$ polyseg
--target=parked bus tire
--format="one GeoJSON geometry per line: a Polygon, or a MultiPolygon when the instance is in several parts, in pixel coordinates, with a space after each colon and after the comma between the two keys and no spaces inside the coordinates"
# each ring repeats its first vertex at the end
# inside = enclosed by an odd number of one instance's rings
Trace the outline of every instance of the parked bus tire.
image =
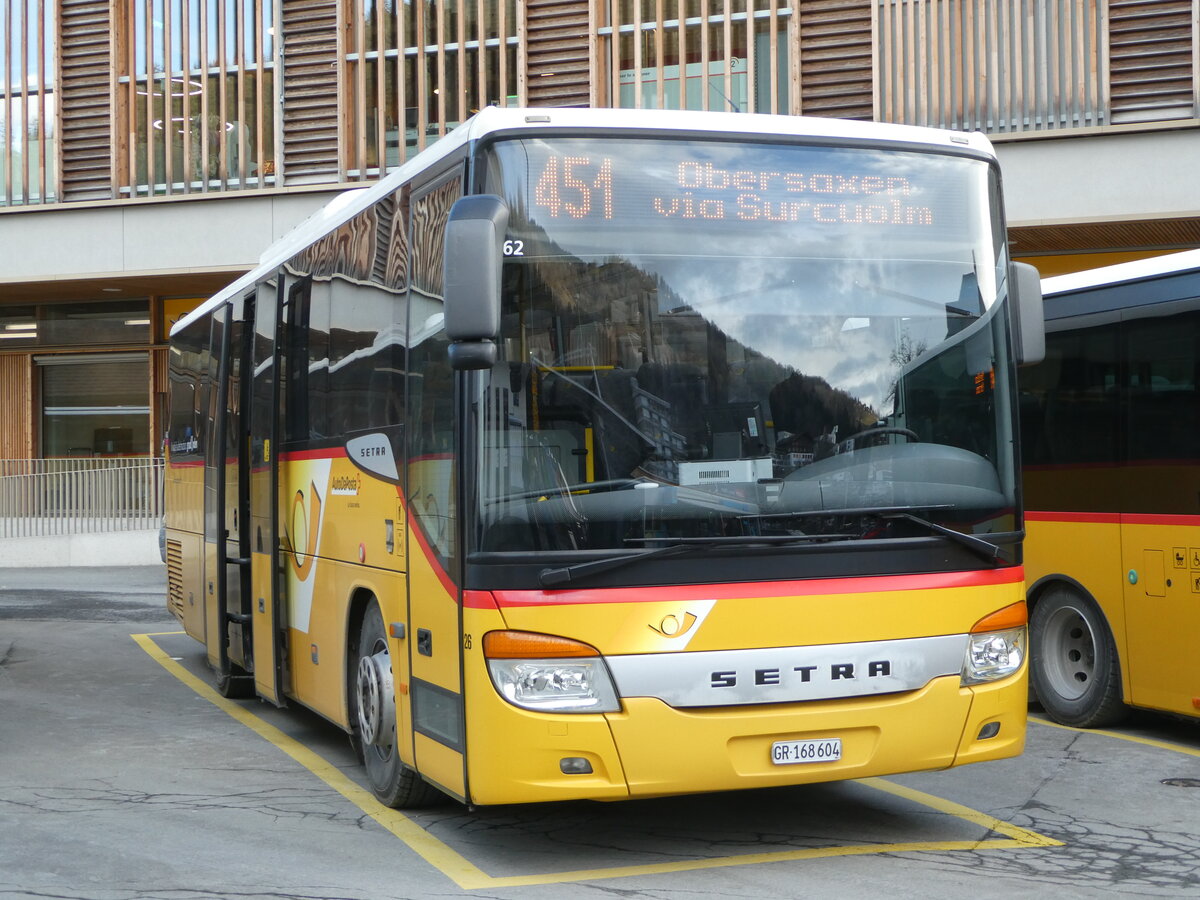
{"type": "Polygon", "coordinates": [[[1105,619],[1093,600],[1066,586],[1056,586],[1047,590],[1035,604],[1030,621],[1030,664],[1031,683],[1038,699],[1050,718],[1062,724],[1078,727],[1094,727],[1116,723],[1129,712],[1122,699],[1120,667],[1113,637],[1105,619]]]}
{"type": "Polygon", "coordinates": [[[395,704],[389,648],[382,617],[377,603],[372,599],[365,610],[359,631],[354,670],[355,680],[352,699],[353,707],[353,722],[357,735],[357,743],[372,792],[384,805],[394,808],[413,808],[431,805],[446,798],[443,794],[420,777],[417,772],[403,763],[399,758],[394,710],[395,704]]]}

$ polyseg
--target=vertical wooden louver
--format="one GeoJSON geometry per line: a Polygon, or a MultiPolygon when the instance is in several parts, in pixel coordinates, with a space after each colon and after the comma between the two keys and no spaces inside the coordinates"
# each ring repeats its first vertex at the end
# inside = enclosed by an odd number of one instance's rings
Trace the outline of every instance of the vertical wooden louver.
{"type": "Polygon", "coordinates": [[[283,174],[288,183],[337,181],[339,173],[338,132],[339,114],[338,14],[337,0],[282,0],[283,48],[283,174]]]}
{"type": "Polygon", "coordinates": [[[111,37],[113,33],[110,0],[60,0],[60,76],[59,85],[62,200],[67,201],[105,199],[113,196],[112,160],[112,82],[111,37]]]}
{"type": "Polygon", "coordinates": [[[872,32],[872,0],[808,0],[797,4],[799,17],[800,113],[804,115],[870,120],[873,115],[872,32]]]}
{"type": "Polygon", "coordinates": [[[1194,29],[1192,0],[1109,0],[1109,25],[1110,107],[1114,123],[1192,117],[1194,108],[1193,83],[1193,55],[1194,29]]]}
{"type": "Polygon", "coordinates": [[[0,405],[0,459],[30,459],[34,454],[32,420],[33,399],[32,364],[30,355],[22,353],[0,354],[0,383],[4,386],[5,402],[0,405]]]}
{"type": "Polygon", "coordinates": [[[1105,124],[1106,113],[1101,52],[1104,41],[1102,6],[1095,0],[877,0],[878,118],[883,121],[995,133],[1077,128],[1105,124]]]}
{"type": "Polygon", "coordinates": [[[528,0],[524,5],[527,72],[527,101],[530,106],[587,106],[589,102],[589,10],[587,0],[528,0]]]}

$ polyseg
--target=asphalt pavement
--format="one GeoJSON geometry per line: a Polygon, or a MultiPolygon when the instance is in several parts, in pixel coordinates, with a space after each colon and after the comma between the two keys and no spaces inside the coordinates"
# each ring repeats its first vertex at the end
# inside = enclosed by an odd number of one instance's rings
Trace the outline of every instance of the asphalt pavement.
{"type": "Polygon", "coordinates": [[[183,635],[166,609],[164,566],[129,568],[0,570],[0,898],[70,898],[74,900],[384,900],[388,898],[628,898],[732,900],[811,897],[934,900],[1012,898],[1200,897],[1200,723],[1140,713],[1118,729],[1083,731],[1054,726],[1033,710],[1026,752],[1019,758],[937,772],[781,789],[613,803],[571,803],[467,809],[454,802],[410,814],[384,809],[364,791],[362,773],[343,732],[295,705],[282,710],[258,701],[225,701],[214,693],[202,646],[183,635]]]}

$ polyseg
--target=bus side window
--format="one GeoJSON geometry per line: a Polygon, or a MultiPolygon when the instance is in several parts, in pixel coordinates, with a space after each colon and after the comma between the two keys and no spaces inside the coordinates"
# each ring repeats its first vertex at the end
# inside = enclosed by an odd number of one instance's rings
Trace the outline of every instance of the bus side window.
{"type": "Polygon", "coordinates": [[[290,443],[318,440],[330,434],[328,416],[330,287],[327,282],[315,283],[310,276],[306,276],[289,288],[285,303],[284,339],[285,371],[285,440],[290,443]]]}

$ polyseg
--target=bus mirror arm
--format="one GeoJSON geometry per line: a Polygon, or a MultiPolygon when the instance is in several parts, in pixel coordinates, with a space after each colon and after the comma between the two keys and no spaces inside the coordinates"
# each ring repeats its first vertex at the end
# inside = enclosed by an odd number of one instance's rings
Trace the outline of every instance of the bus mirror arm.
{"type": "Polygon", "coordinates": [[[450,210],[445,232],[444,275],[444,310],[446,333],[450,341],[449,356],[451,367],[456,370],[489,368],[497,358],[496,340],[500,329],[501,280],[509,212],[503,200],[496,195],[471,195],[460,198],[450,210]]]}
{"type": "Polygon", "coordinates": [[[1009,266],[1009,289],[1014,321],[1014,339],[1017,365],[1023,366],[1041,362],[1045,355],[1045,330],[1040,275],[1035,267],[1026,263],[1012,262],[1009,266]]]}

